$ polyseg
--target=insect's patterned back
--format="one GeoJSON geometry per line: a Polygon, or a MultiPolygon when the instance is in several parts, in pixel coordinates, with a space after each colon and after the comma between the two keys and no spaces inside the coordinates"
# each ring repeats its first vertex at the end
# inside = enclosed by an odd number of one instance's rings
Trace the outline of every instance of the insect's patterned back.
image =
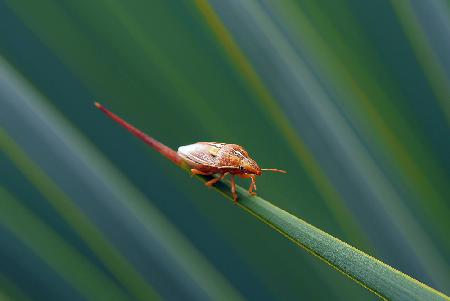
{"type": "Polygon", "coordinates": [[[259,175],[261,174],[261,170],[255,161],[250,158],[246,150],[241,146],[235,144],[231,144],[212,142],[199,142],[194,144],[183,146],[178,149],[178,154],[193,168],[207,174],[218,173],[224,173],[228,172],[234,174],[254,174],[259,175]]]}
{"type": "Polygon", "coordinates": [[[178,154],[184,159],[189,162],[196,164],[212,167],[217,167],[217,162],[216,158],[218,153],[223,146],[227,144],[224,143],[210,142],[198,142],[198,143],[182,146],[178,148],[178,154]]]}

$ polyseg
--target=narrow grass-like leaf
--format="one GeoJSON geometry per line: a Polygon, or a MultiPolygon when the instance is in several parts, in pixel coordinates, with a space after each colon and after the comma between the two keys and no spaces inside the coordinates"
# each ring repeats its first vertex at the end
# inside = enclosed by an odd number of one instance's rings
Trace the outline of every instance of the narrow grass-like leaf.
{"type": "MultiPolygon", "coordinates": [[[[450,298],[442,293],[393,268],[386,264],[304,221],[257,196],[250,196],[244,188],[236,186],[239,199],[237,206],[256,217],[310,253],[314,255],[383,299],[390,300],[450,300],[450,298]]],[[[178,155],[175,151],[137,129],[106,109],[102,105],[94,103],[103,112],[178,166],[189,172],[189,168],[178,155]]],[[[230,190],[230,183],[222,181],[213,186],[229,199],[233,200],[230,190]]],[[[211,180],[211,176],[195,176],[200,180],[204,181],[211,180]]]]}

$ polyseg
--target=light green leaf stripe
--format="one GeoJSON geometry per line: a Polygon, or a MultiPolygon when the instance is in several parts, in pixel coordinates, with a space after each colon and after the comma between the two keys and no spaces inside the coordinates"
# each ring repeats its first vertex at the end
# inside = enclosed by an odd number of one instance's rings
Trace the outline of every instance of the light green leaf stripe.
{"type": "MultiPolygon", "coordinates": [[[[262,221],[310,253],[316,256],[347,276],[385,300],[450,300],[450,298],[442,293],[393,268],[386,264],[300,219],[257,196],[251,198],[243,187],[236,186],[240,201],[237,205],[262,221]]],[[[231,200],[230,185],[220,182],[215,188],[231,200]]]]}
{"type": "Polygon", "coordinates": [[[47,225],[42,222],[34,213],[21,204],[21,202],[12,195],[5,189],[0,186],[0,215],[1,223],[34,252],[38,256],[50,266],[57,273],[81,293],[88,300],[130,300],[130,298],[122,291],[107,277],[97,269],[84,257],[72,247],[63,240],[58,234],[47,225]]]}
{"type": "Polygon", "coordinates": [[[3,301],[13,301],[13,299],[12,299],[8,296],[4,294],[4,293],[0,291],[0,300],[3,301]]]}
{"type": "Polygon", "coordinates": [[[447,118],[447,121],[450,125],[450,104],[449,100],[450,92],[450,86],[444,70],[428,40],[427,36],[420,24],[420,23],[409,1],[391,1],[390,2],[400,22],[404,29],[406,35],[409,40],[419,62],[422,66],[431,87],[447,118]]]}

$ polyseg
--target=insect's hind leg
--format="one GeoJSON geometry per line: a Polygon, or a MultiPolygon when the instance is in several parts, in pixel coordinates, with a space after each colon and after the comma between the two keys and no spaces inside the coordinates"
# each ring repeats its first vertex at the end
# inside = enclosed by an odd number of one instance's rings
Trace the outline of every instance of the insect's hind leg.
{"type": "Polygon", "coordinates": [[[210,180],[205,183],[206,186],[211,186],[223,179],[224,177],[227,173],[224,173],[222,174],[218,177],[216,177],[210,180]]]}
{"type": "Polygon", "coordinates": [[[209,172],[210,173],[206,172],[203,172],[197,169],[191,169],[192,174],[195,175],[209,175],[213,174],[209,172]]]}

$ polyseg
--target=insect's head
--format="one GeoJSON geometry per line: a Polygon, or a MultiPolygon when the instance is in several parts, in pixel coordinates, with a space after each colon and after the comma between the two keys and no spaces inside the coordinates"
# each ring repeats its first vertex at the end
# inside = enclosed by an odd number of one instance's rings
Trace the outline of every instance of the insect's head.
{"type": "Polygon", "coordinates": [[[262,172],[260,167],[258,165],[253,159],[249,158],[242,158],[239,165],[239,169],[241,173],[252,174],[257,175],[261,175],[262,172]]]}
{"type": "Polygon", "coordinates": [[[261,169],[255,161],[249,157],[247,151],[240,146],[235,144],[227,144],[221,148],[222,153],[221,157],[223,166],[233,166],[233,173],[245,174],[256,175],[258,176],[262,174],[262,171],[269,171],[285,173],[287,171],[270,168],[261,169]],[[238,172],[234,169],[238,166],[238,172]]]}

